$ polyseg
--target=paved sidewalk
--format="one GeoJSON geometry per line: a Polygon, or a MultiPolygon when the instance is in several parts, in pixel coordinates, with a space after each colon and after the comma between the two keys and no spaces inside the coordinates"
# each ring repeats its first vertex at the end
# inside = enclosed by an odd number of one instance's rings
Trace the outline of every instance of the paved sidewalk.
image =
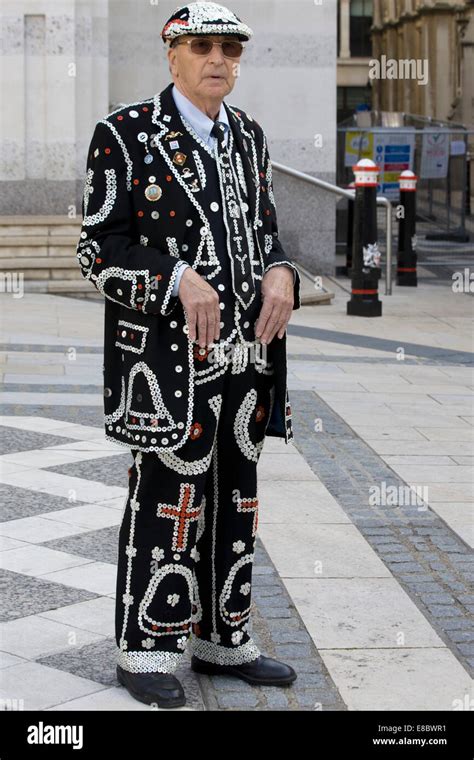
{"type": "MultiPolygon", "coordinates": [[[[288,338],[290,392],[295,424],[295,446],[285,446],[284,441],[267,437],[259,465],[260,512],[253,585],[253,635],[263,652],[294,664],[299,679],[288,689],[252,687],[232,678],[195,676],[186,663],[178,672],[189,698],[185,710],[472,710],[474,659],[473,465],[474,450],[472,298],[428,282],[416,289],[395,287],[393,296],[382,296],[384,317],[369,319],[345,316],[348,280],[330,282],[337,295],[330,306],[306,306],[293,313],[288,338]]],[[[25,709],[62,710],[150,710],[130,697],[116,681],[113,624],[117,537],[131,456],[125,449],[105,441],[102,432],[102,303],[33,293],[19,300],[3,293],[1,301],[4,317],[1,484],[0,567],[4,591],[0,638],[1,698],[23,699],[25,709]]]]}

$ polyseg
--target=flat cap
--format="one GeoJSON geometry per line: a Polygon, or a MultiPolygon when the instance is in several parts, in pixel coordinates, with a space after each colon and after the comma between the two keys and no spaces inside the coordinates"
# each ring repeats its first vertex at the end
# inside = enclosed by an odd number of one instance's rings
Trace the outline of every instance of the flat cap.
{"type": "Polygon", "coordinates": [[[224,6],[211,2],[198,1],[177,8],[162,29],[161,36],[164,43],[183,35],[209,35],[213,34],[218,35],[232,34],[242,40],[249,40],[254,32],[237,17],[234,13],[224,6]]]}

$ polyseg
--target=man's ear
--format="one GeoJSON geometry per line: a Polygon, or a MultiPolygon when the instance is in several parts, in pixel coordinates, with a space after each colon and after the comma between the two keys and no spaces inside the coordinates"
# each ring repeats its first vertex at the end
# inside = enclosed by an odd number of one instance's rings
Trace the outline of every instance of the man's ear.
{"type": "Polygon", "coordinates": [[[169,69],[170,73],[173,73],[173,71],[176,55],[176,51],[170,46],[168,49],[167,53],[169,69]]]}

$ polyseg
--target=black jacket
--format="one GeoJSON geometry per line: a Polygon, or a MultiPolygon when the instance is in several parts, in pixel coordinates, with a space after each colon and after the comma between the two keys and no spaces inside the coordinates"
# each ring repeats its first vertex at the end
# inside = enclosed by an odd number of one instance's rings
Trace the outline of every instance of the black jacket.
{"type": "MultiPolygon", "coordinates": [[[[178,165],[173,161],[172,132],[180,132],[179,148],[192,159],[193,137],[184,127],[172,95],[172,83],[152,98],[117,109],[96,123],[87,158],[87,172],[82,203],[83,222],[76,253],[82,273],[105,297],[104,352],[104,405],[106,438],[143,451],[176,450],[187,441],[193,421],[194,359],[197,346],[188,339],[187,316],[179,299],[171,295],[179,261],[193,262],[193,255],[209,225],[206,209],[200,205],[178,165]],[[147,198],[145,192],[152,174],[160,194],[159,203],[147,198]],[[147,393],[136,396],[134,386],[138,377],[147,387],[147,393]],[[182,367],[178,380],[174,371],[177,361],[182,367]],[[154,207],[159,207],[159,219],[152,217],[154,207]],[[182,252],[182,243],[187,243],[186,253],[182,252]]],[[[241,156],[250,199],[249,214],[259,248],[264,256],[265,268],[285,261],[296,272],[293,309],[300,308],[300,279],[296,268],[286,255],[279,240],[272,185],[271,164],[265,135],[260,125],[243,111],[224,103],[241,156]]],[[[282,340],[275,336],[267,349],[267,358],[273,362],[275,373],[275,401],[266,434],[284,438],[287,443],[292,439],[291,412],[286,382],[286,332],[282,340]]]]}

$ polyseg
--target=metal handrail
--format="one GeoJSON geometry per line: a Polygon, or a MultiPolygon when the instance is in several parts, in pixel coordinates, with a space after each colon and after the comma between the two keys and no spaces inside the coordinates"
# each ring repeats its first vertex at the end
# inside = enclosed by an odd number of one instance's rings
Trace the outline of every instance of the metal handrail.
{"type": "MultiPolygon", "coordinates": [[[[300,171],[279,163],[272,161],[272,167],[283,173],[314,185],[322,189],[335,194],[352,199],[355,199],[355,190],[348,190],[319,179],[300,171]]],[[[392,207],[390,201],[384,196],[377,196],[376,201],[378,205],[386,206],[386,254],[385,287],[385,295],[392,295],[392,207]]]]}

